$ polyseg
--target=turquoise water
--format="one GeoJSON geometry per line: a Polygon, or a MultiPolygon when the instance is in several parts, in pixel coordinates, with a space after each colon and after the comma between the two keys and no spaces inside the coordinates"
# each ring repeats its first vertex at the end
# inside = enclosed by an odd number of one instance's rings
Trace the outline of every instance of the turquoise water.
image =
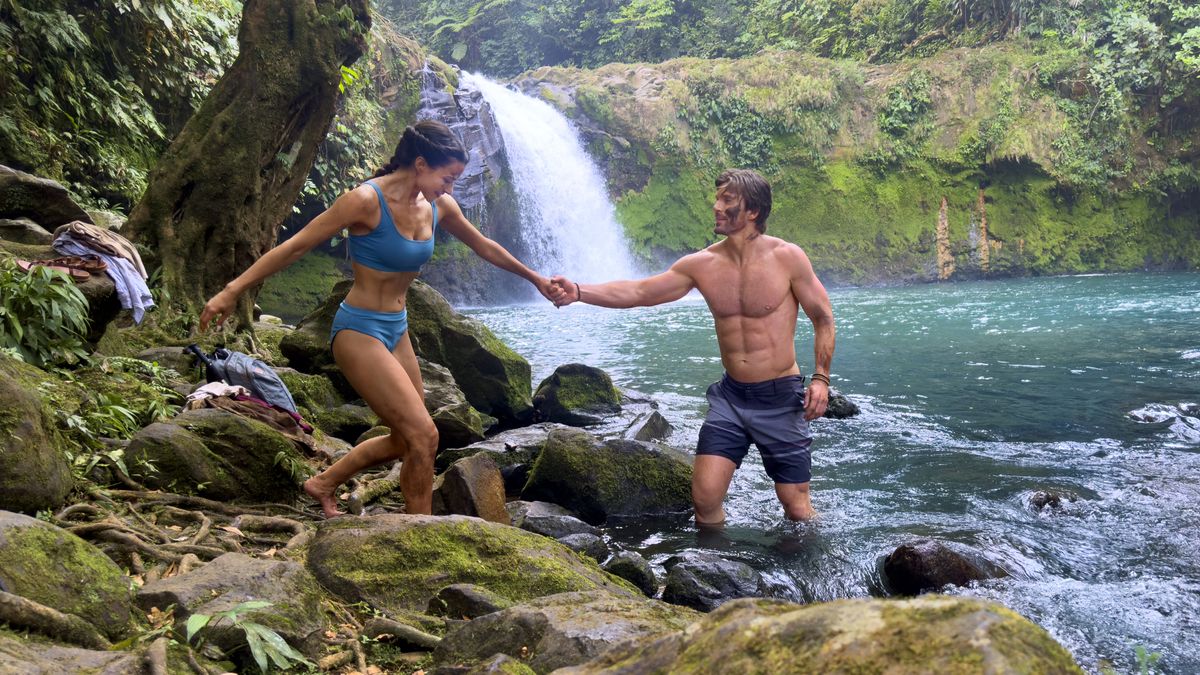
{"type": "MultiPolygon", "coordinates": [[[[1161,652],[1160,671],[1200,673],[1200,287],[1200,274],[1124,274],[841,290],[830,292],[838,327],[833,384],[864,409],[856,419],[815,422],[813,500],[822,517],[812,526],[784,522],[774,492],[753,452],[735,477],[727,504],[729,528],[720,538],[701,538],[686,519],[629,522],[610,527],[611,539],[659,563],[681,550],[706,550],[749,563],[801,602],[879,595],[879,559],[905,541],[926,536],[967,545],[1010,575],[953,593],[997,600],[1046,627],[1091,672],[1108,661],[1121,673],[1135,670],[1134,647],[1161,652]],[[1035,490],[1066,490],[1080,497],[1054,513],[1035,513],[1026,503],[1035,490]]],[[[561,363],[584,362],[607,370],[619,386],[649,394],[675,426],[671,444],[692,448],[704,415],[704,389],[722,373],[710,316],[701,299],[689,298],[668,306],[619,311],[588,307],[521,306],[471,310],[533,365],[535,385],[561,363]]],[[[796,345],[802,370],[812,365],[811,329],[803,322],[796,345]]]]}

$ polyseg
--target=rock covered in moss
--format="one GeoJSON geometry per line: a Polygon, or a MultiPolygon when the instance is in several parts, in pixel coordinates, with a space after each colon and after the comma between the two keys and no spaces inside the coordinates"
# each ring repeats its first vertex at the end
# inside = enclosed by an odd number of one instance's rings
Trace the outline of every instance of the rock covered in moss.
{"type": "Polygon", "coordinates": [[[483,587],[472,584],[453,584],[440,590],[434,598],[430,600],[427,611],[432,615],[449,617],[455,619],[471,619],[504,609],[514,604],[483,587]]]}
{"type": "Polygon", "coordinates": [[[531,390],[531,370],[527,361],[502,342],[482,323],[454,311],[449,304],[436,290],[420,281],[416,281],[410,286],[407,296],[410,333],[416,353],[427,360],[446,366],[470,403],[478,410],[494,417],[509,426],[529,421],[532,415],[531,390]]]}
{"type": "Polygon", "coordinates": [[[53,415],[40,395],[38,385],[51,379],[45,372],[0,353],[0,508],[31,513],[45,509],[54,509],[63,505],[75,482],[70,466],[61,447],[62,441],[55,427],[53,415]]]}
{"type": "Polygon", "coordinates": [[[845,600],[806,606],[775,600],[746,599],[729,602],[686,630],[663,637],[622,645],[581,666],[559,671],[559,675],[682,673],[721,674],[730,672],[768,675],[782,672],[923,674],[930,673],[973,675],[980,673],[1082,673],[1068,651],[1038,626],[999,604],[971,599],[942,596],[927,596],[909,600],[845,600]]]}
{"type": "Polygon", "coordinates": [[[386,611],[422,611],[440,590],[451,584],[468,583],[479,585],[512,603],[552,594],[580,590],[601,590],[618,595],[637,595],[637,591],[627,583],[603,572],[594,562],[582,558],[555,541],[511,527],[464,516],[383,515],[321,522],[310,546],[306,562],[316,578],[327,589],[349,602],[364,601],[386,611]]]}
{"type": "Polygon", "coordinates": [[[703,611],[710,611],[733,599],[768,595],[770,591],[761,575],[747,564],[736,561],[728,560],[712,554],[691,552],[670,558],[665,564],[667,572],[663,594],[664,601],[694,608],[703,611]]]}
{"type": "Polygon", "coordinates": [[[883,572],[889,586],[894,592],[904,595],[914,595],[926,591],[939,589],[950,584],[964,586],[971,582],[1005,575],[1002,571],[973,555],[959,551],[944,543],[932,540],[926,540],[918,542],[902,544],[886,557],[883,563],[883,572]]]}
{"type": "Polygon", "coordinates": [[[683,629],[698,618],[694,612],[641,597],[616,597],[608,593],[592,591],[556,594],[538,599],[478,618],[449,632],[434,653],[435,662],[446,664],[469,664],[483,661],[498,653],[520,658],[537,673],[547,673],[556,669],[583,663],[622,641],[657,636],[683,629]]]}
{"type": "Polygon", "coordinates": [[[533,402],[538,420],[563,423],[574,426],[584,426],[601,421],[604,417],[620,412],[620,394],[605,371],[583,364],[573,363],[560,366],[548,377],[540,383],[533,397],[533,402]]]}
{"type": "MultiPolygon", "coordinates": [[[[565,425],[550,423],[540,423],[533,425],[507,430],[465,447],[440,452],[435,459],[435,466],[442,471],[457,459],[483,452],[487,452],[501,469],[523,465],[531,465],[544,446],[551,431],[558,429],[570,429],[565,425]]],[[[517,486],[517,493],[524,486],[523,482],[517,486]]]]}
{"type": "MultiPolygon", "coordinates": [[[[317,655],[321,646],[320,635],[326,626],[321,613],[322,591],[314,578],[302,565],[290,561],[256,559],[241,553],[227,553],[193,571],[147,584],[137,593],[136,602],[145,612],[154,607],[164,609],[173,605],[176,629],[182,633],[189,617],[195,614],[209,615],[230,610],[247,601],[265,601],[272,604],[268,607],[240,612],[238,616],[273,629],[291,645],[311,656],[317,655]]],[[[210,623],[201,634],[228,654],[246,645],[244,632],[224,621],[210,623]]]]}
{"type": "Polygon", "coordinates": [[[126,451],[126,463],[132,475],[147,486],[222,500],[243,499],[257,501],[290,502],[298,496],[300,482],[308,468],[292,441],[266,424],[219,409],[207,408],[185,411],[169,422],[151,424],[135,434],[126,451]]]}
{"type": "Polygon", "coordinates": [[[559,430],[551,433],[532,470],[522,495],[523,499],[548,501],[569,508],[585,521],[594,524],[601,524],[610,516],[638,516],[683,512],[691,507],[691,485],[692,467],[682,453],[647,443],[618,439],[602,441],[585,432],[577,430],[559,430]]]}
{"type": "Polygon", "coordinates": [[[110,639],[121,637],[129,627],[131,605],[130,582],[113,561],[92,545],[73,534],[48,523],[20,514],[0,511],[0,588],[62,612],[84,618],[110,639]]]}
{"type": "Polygon", "coordinates": [[[496,419],[481,413],[470,404],[447,368],[422,358],[418,358],[422,378],[426,407],[439,431],[439,449],[460,448],[482,440],[486,431],[496,423],[496,419]]]}
{"type": "Polygon", "coordinates": [[[72,200],[66,188],[56,181],[32,175],[0,165],[0,218],[29,218],[48,230],[78,220],[90,223],[91,218],[86,211],[72,200]]]}

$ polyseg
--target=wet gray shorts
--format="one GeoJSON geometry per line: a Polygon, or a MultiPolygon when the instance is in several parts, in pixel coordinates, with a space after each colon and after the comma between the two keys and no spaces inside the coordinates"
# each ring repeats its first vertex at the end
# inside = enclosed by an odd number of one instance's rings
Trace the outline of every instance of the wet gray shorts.
{"type": "Polygon", "coordinates": [[[751,444],[755,444],[761,454],[765,470],[775,483],[793,484],[810,482],[811,474],[811,460],[810,447],[812,439],[809,423],[804,418],[804,376],[796,375],[755,383],[741,383],[725,375],[722,380],[710,386],[706,392],[710,408],[699,435],[697,455],[717,455],[731,460],[739,467],[751,444]]]}

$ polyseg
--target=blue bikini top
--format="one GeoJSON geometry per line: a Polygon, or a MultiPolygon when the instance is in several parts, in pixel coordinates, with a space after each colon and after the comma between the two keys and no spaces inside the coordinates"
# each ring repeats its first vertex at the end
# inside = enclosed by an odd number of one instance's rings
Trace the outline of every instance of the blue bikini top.
{"type": "Polygon", "coordinates": [[[381,189],[373,183],[366,181],[377,193],[381,211],[380,221],[377,227],[363,235],[350,235],[348,239],[349,255],[356,262],[372,269],[385,272],[415,272],[433,256],[438,216],[436,204],[431,202],[433,212],[433,234],[426,240],[413,240],[402,235],[396,227],[381,189]]]}

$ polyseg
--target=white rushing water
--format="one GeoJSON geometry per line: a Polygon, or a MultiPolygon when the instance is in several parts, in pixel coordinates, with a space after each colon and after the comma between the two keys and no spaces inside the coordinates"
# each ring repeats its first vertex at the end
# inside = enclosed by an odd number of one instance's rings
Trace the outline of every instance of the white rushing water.
{"type": "Polygon", "coordinates": [[[640,276],[607,194],[603,176],[586,152],[576,130],[564,116],[546,102],[522,94],[477,74],[462,73],[462,82],[479,90],[491,108],[503,138],[515,188],[518,193],[522,219],[521,236],[530,255],[529,266],[548,274],[563,274],[576,281],[595,282],[640,276]]]}

